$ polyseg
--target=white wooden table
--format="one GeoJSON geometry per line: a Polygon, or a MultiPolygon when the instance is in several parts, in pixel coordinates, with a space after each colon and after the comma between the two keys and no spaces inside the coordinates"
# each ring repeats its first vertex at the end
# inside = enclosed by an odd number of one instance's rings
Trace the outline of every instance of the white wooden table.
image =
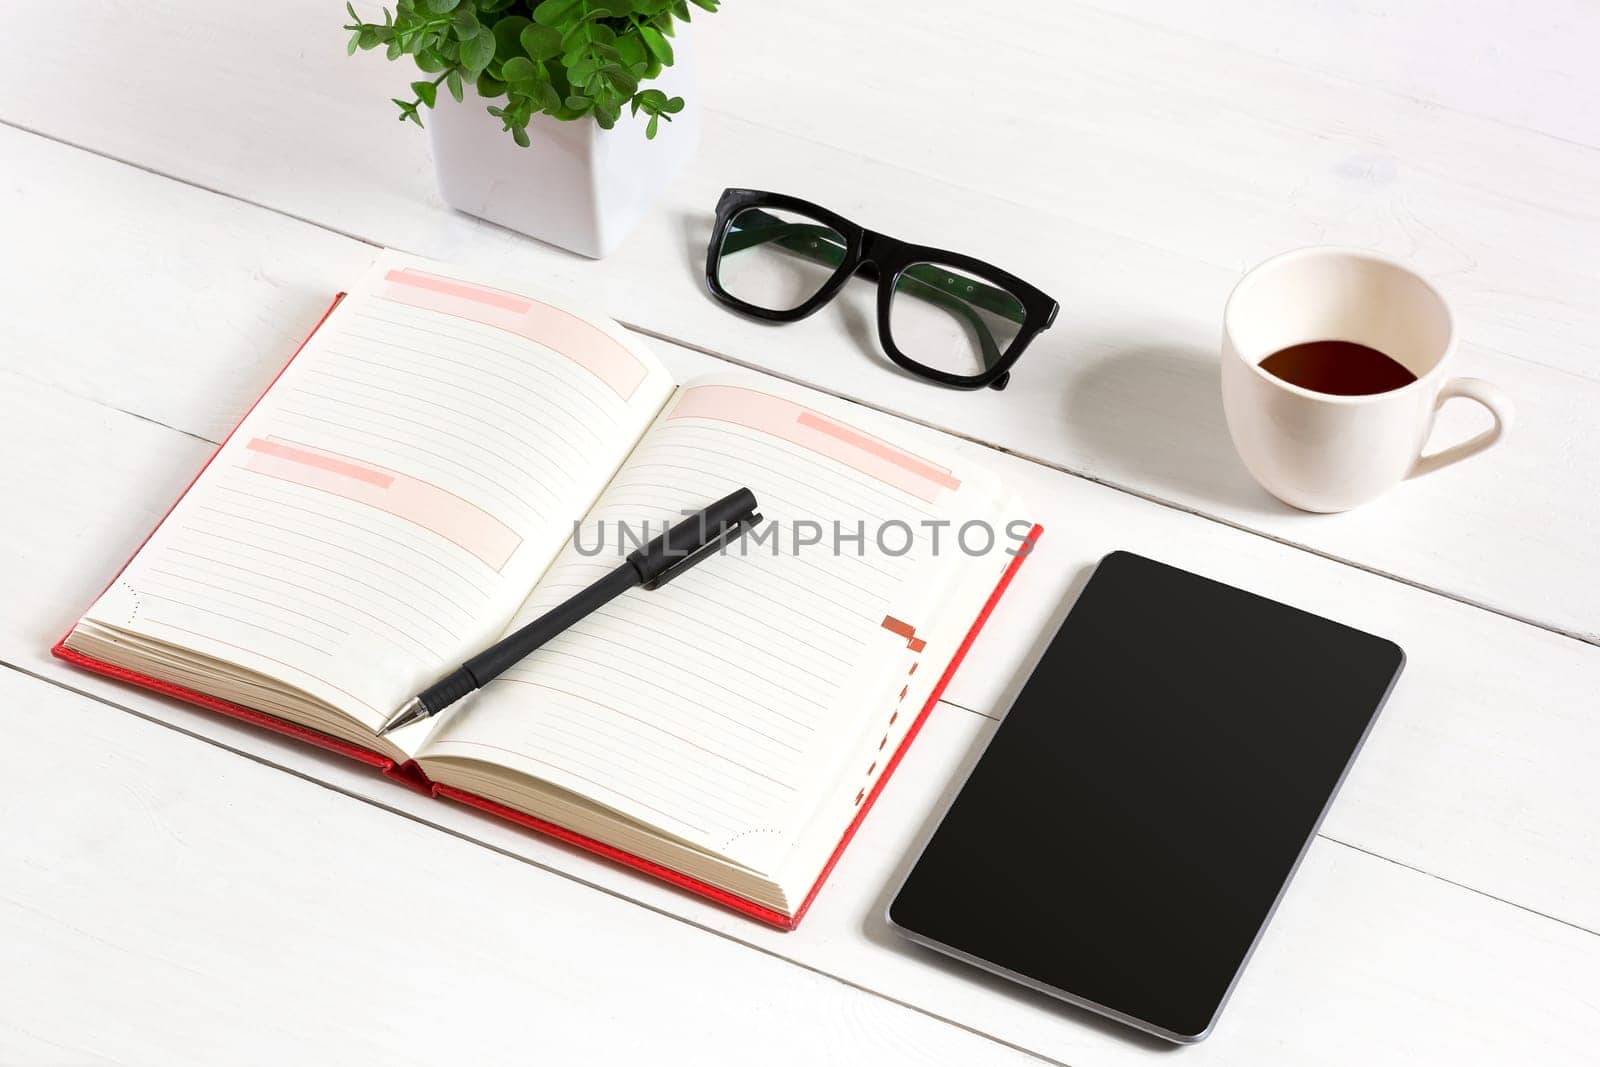
{"type": "MultiPolygon", "coordinates": [[[[911,843],[985,738],[1093,560],[1125,546],[1396,638],[1410,665],[1213,1038],[1175,1055],[1195,1064],[1593,1063],[1600,1054],[1600,126],[1600,9],[1582,0],[1318,4],[1265,13],[1245,0],[1017,3],[731,3],[697,32],[706,130],[699,158],[620,252],[592,264],[448,211],[435,194],[424,135],[394,121],[388,98],[408,79],[373,55],[347,61],[334,0],[0,3],[0,502],[0,1063],[174,1063],[247,1061],[864,1062],[1139,1064],[1164,1056],[1149,1040],[900,944],[877,918],[911,843]],[[684,372],[734,361],[905,415],[1000,468],[1028,494],[1049,535],[798,932],[784,935],[503,824],[421,798],[301,746],[66,669],[46,652],[151,525],[328,301],[383,245],[527,275],[598,300],[684,372]],[[1435,277],[1458,306],[1465,369],[1511,391],[1522,419],[1508,445],[1343,517],[1294,514],[1255,488],[1230,452],[1217,397],[1215,348],[1222,299],[1241,270],[1276,250],[1321,241],[1369,245],[1402,256],[1435,277]],[[790,190],[882,230],[990,257],[1056,295],[1064,310],[1002,393],[949,393],[899,376],[876,354],[858,301],[777,331],[727,315],[700,293],[699,264],[715,195],[727,184],[790,190]]],[[[1478,415],[1461,404],[1442,420],[1448,438],[1474,431],[1478,415]]]]}

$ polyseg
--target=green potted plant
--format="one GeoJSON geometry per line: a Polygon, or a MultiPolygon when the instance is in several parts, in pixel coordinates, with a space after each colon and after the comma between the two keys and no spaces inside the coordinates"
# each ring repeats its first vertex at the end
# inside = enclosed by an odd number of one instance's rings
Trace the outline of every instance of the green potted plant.
{"type": "Polygon", "coordinates": [[[349,51],[384,49],[389,59],[413,62],[423,76],[411,82],[408,95],[394,98],[400,118],[428,129],[441,193],[450,206],[591,257],[603,256],[620,242],[691,153],[698,134],[698,112],[680,93],[689,87],[691,71],[679,24],[689,22],[692,6],[713,13],[721,0],[402,0],[369,21],[348,4],[349,51]]]}

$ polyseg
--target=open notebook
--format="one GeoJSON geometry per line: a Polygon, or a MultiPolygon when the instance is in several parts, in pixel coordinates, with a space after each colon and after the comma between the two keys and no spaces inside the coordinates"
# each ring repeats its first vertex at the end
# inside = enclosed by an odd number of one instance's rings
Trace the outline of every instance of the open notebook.
{"type": "Polygon", "coordinates": [[[1018,563],[1030,531],[991,474],[893,443],[895,421],[752,373],[721,374],[676,385],[660,362],[617,325],[545,297],[469,280],[437,264],[388,252],[324,320],[122,572],[56,648],[65,659],[305,737],[374,764],[420,788],[495,811],[688,886],[783,927],[793,925],[1018,563]],[[655,592],[629,591],[445,714],[380,739],[375,731],[396,707],[465,658],[616,566],[638,536],[745,485],[759,500],[766,541],[746,541],[655,592]]]}

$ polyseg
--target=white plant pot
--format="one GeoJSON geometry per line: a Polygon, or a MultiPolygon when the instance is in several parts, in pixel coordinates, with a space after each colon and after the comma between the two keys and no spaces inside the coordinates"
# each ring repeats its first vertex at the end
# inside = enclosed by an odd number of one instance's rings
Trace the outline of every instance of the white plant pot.
{"type": "Polygon", "coordinates": [[[461,103],[441,91],[435,109],[424,112],[441,195],[451,207],[594,259],[607,255],[626,237],[693,152],[698,140],[699,114],[685,34],[674,38],[675,63],[645,85],[686,99],[686,106],[671,122],[661,121],[655,140],[645,139],[646,116],[624,113],[612,131],[604,131],[590,118],[565,123],[539,113],[528,126],[531,146],[522,149],[485,109],[490,103],[469,90],[461,103]]]}

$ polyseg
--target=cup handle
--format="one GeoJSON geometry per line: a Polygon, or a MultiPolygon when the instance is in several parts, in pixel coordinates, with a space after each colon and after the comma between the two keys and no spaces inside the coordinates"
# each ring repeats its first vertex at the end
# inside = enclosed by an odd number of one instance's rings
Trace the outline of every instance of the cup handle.
{"type": "Polygon", "coordinates": [[[1452,398],[1461,397],[1474,400],[1488,409],[1494,420],[1494,425],[1467,440],[1432,454],[1420,456],[1408,477],[1415,477],[1432,472],[1486,450],[1503,439],[1513,426],[1515,415],[1514,406],[1507,395],[1497,387],[1483,380],[1474,378],[1457,378],[1447,381],[1441,388],[1434,405],[1434,418],[1445,403],[1452,398]]]}

